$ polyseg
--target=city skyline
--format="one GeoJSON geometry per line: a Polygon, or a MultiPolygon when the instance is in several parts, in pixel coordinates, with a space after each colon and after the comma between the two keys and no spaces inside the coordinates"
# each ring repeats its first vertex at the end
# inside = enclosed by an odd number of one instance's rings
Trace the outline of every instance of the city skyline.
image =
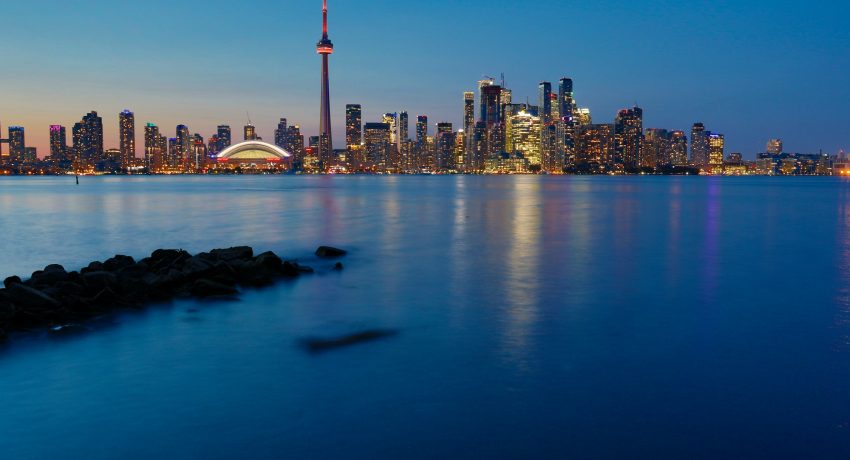
{"type": "MultiPolygon", "coordinates": [[[[510,22],[492,12],[493,21],[502,21],[505,40],[495,45],[452,46],[430,21],[417,21],[405,30],[409,37],[428,32],[434,36],[422,42],[423,53],[407,53],[397,39],[372,40],[377,33],[362,23],[376,11],[395,20],[412,13],[409,5],[390,12],[381,7],[385,2],[333,5],[335,34],[342,51],[335,59],[332,114],[335,145],[344,145],[345,104],[362,104],[364,122],[380,121],[381,113],[406,111],[412,115],[428,115],[432,133],[439,121],[463,127],[462,97],[482,75],[505,73],[515,101],[537,100],[537,83],[571,76],[576,83],[576,98],[600,121],[613,120],[619,110],[636,102],[645,110],[644,127],[689,131],[695,121],[726,134],[727,152],[741,151],[748,159],[763,150],[768,139],[783,138],[788,151],[835,153],[849,144],[845,130],[848,89],[842,83],[850,62],[844,52],[850,35],[835,17],[849,6],[836,3],[830,13],[792,8],[802,2],[781,2],[732,5],[728,15],[707,3],[684,7],[657,1],[601,13],[599,6],[551,5],[548,10],[561,13],[571,8],[565,19],[582,17],[590,24],[622,24],[630,18],[648,26],[656,21],[672,23],[666,33],[684,39],[681,43],[662,43],[650,26],[612,41],[599,41],[600,34],[582,21],[573,22],[577,35],[588,39],[562,50],[549,50],[517,27],[528,13],[510,4],[488,3],[493,10],[512,12],[510,22]],[[683,50],[688,45],[703,45],[695,55],[673,54],[675,59],[654,60],[653,55],[683,50]],[[446,69],[425,71],[432,53],[440,53],[446,69]],[[700,11],[704,24],[674,25],[694,15],[690,8],[700,11]],[[656,6],[658,15],[630,16],[636,7],[656,6]],[[732,53],[737,36],[728,31],[746,32],[746,44],[737,43],[739,53],[732,53]],[[819,29],[802,27],[815,21],[819,29]],[[627,72],[611,68],[634,67],[627,72]]],[[[97,30],[122,31],[115,44],[99,42],[102,32],[80,32],[72,26],[133,12],[136,6],[89,3],[69,12],[63,4],[42,12],[37,3],[10,6],[10,14],[19,19],[1,32],[7,43],[25,28],[34,33],[25,45],[10,48],[12,65],[3,76],[4,86],[17,88],[6,96],[0,115],[1,126],[25,126],[28,145],[37,147],[40,158],[49,153],[49,125],[70,126],[81,114],[95,109],[104,119],[105,148],[119,148],[117,114],[126,109],[136,113],[136,157],[142,156],[139,128],[149,121],[158,124],[169,137],[172,125],[187,124],[191,130],[209,136],[219,124],[244,125],[249,111],[261,136],[269,139],[280,116],[300,125],[306,137],[319,134],[314,49],[318,9],[315,1],[307,4],[255,2],[245,5],[269,12],[247,29],[239,22],[216,33],[191,25],[186,29],[186,65],[173,72],[151,72],[139,64],[139,55],[168,68],[174,57],[161,38],[150,37],[143,27],[105,23],[97,30]],[[286,17],[277,55],[269,55],[268,33],[261,26],[286,17]],[[73,29],[88,47],[57,47],[50,39],[73,29]],[[211,64],[210,57],[227,52],[232,63],[211,64]],[[110,48],[111,61],[85,50],[110,48]],[[224,42],[247,33],[237,41],[239,47],[224,42]]],[[[486,16],[472,14],[482,3],[472,1],[469,5],[445,6],[467,21],[451,16],[444,23],[458,27],[458,38],[472,36],[486,30],[486,16]]],[[[211,2],[204,9],[220,16],[215,7],[226,2],[211,2]]],[[[434,11],[416,13],[427,19],[434,11]]],[[[194,1],[174,8],[192,8],[194,1]]]]}

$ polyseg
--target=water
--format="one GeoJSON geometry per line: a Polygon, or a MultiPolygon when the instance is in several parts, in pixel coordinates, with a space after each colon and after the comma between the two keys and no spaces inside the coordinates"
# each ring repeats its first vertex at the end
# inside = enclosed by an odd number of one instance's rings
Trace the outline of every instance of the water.
{"type": "Polygon", "coordinates": [[[13,459],[276,458],[848,458],[850,454],[850,183],[833,178],[499,177],[264,177],[82,178],[78,188],[70,177],[0,179],[0,275],[25,274],[54,262],[73,269],[117,253],[141,257],[160,247],[181,247],[192,252],[243,243],[299,259],[320,269],[317,275],[245,294],[239,303],[178,302],[93,323],[92,332],[59,339],[38,335],[19,338],[0,352],[0,457],[13,459]],[[398,336],[314,356],[297,344],[305,336],[331,336],[372,328],[398,329],[398,336]],[[351,249],[340,274],[310,255],[320,243],[351,249]]]}

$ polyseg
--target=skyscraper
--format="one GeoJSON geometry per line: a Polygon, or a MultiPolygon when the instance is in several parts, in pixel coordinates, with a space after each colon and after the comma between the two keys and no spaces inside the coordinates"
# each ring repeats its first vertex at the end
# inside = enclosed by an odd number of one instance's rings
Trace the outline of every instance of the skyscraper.
{"type": "Polygon", "coordinates": [[[97,111],[92,111],[84,116],[80,122],[75,124],[73,130],[73,141],[76,154],[83,163],[91,165],[103,159],[104,150],[103,145],[103,125],[102,118],[98,116],[97,111]]]}
{"type": "Polygon", "coordinates": [[[708,136],[703,123],[694,123],[692,128],[691,143],[691,164],[697,167],[706,167],[709,163],[709,147],[708,136]]]}
{"type": "Polygon", "coordinates": [[[188,127],[184,125],[178,125],[176,128],[176,144],[175,149],[171,155],[172,167],[179,168],[187,172],[191,166],[191,153],[192,139],[188,127]]]}
{"type": "Polygon", "coordinates": [[[232,144],[232,136],[231,129],[229,125],[219,125],[217,128],[217,136],[219,140],[219,151],[222,151],[228,147],[232,144]]]}
{"type": "Polygon", "coordinates": [[[724,135],[716,133],[708,132],[709,154],[709,165],[713,174],[716,174],[721,172],[725,155],[725,140],[724,135]]]}
{"type": "Polygon", "coordinates": [[[434,166],[435,171],[447,172],[453,170],[455,166],[454,156],[455,142],[455,136],[453,132],[453,127],[452,123],[442,122],[437,124],[435,157],[434,166]]]}
{"type": "Polygon", "coordinates": [[[346,107],[346,146],[349,151],[354,147],[360,147],[362,143],[362,106],[359,104],[348,104],[346,107]]]}
{"type": "Polygon", "coordinates": [[[473,129],[475,121],[475,109],[474,92],[464,92],[464,100],[463,129],[465,133],[470,133],[473,129]]]}
{"type": "Polygon", "coordinates": [[[640,154],[643,140],[642,109],[636,106],[631,109],[624,109],[619,111],[615,120],[614,140],[615,158],[615,162],[621,165],[626,169],[633,169],[639,166],[640,154]]]}
{"type": "Polygon", "coordinates": [[[552,120],[552,107],[551,103],[552,89],[550,82],[542,82],[539,84],[538,97],[538,105],[539,109],[538,116],[544,125],[550,123],[552,120]]]}
{"type": "Polygon", "coordinates": [[[321,95],[320,118],[320,135],[318,157],[320,162],[324,165],[330,161],[333,150],[332,143],[329,80],[329,55],[333,54],[334,47],[328,36],[328,26],[327,17],[328,13],[327,0],[323,0],[323,32],[321,40],[317,44],[317,53],[322,56],[321,95]]]}
{"type": "Polygon", "coordinates": [[[559,107],[558,111],[561,118],[565,123],[572,124],[573,120],[573,114],[575,110],[575,106],[573,88],[573,83],[572,79],[566,77],[559,80],[559,92],[558,97],[559,107]]]}
{"type": "Polygon", "coordinates": [[[59,125],[50,125],[50,157],[55,161],[59,161],[67,159],[66,154],[67,148],[66,127],[59,125]]]}
{"type": "Polygon", "coordinates": [[[770,139],[767,144],[766,150],[768,154],[777,155],[782,154],[784,150],[782,140],[778,139],[770,139]]]}
{"type": "Polygon", "coordinates": [[[161,149],[161,135],[158,127],[152,123],[147,123],[145,126],[144,139],[144,147],[145,151],[144,156],[145,166],[149,172],[157,172],[162,168],[163,158],[163,152],[161,149]]]}
{"type": "Polygon", "coordinates": [[[25,139],[25,128],[21,126],[11,126],[8,128],[9,150],[10,160],[14,163],[20,163],[24,161],[26,152],[25,139]]]}
{"type": "Polygon", "coordinates": [[[256,133],[256,127],[250,122],[244,126],[243,131],[245,141],[250,141],[257,140],[258,137],[256,133]]]}
{"type": "Polygon", "coordinates": [[[526,111],[522,111],[512,116],[511,121],[511,137],[513,141],[514,150],[523,154],[526,159],[531,163],[540,165],[541,161],[541,129],[542,123],[540,117],[534,116],[526,111]]]}
{"type": "Polygon", "coordinates": [[[135,127],[134,114],[128,110],[125,110],[119,114],[119,137],[120,163],[122,167],[126,167],[130,166],[135,158],[135,127]]]}
{"type": "Polygon", "coordinates": [[[409,139],[409,114],[405,111],[401,111],[398,116],[398,137],[397,141],[399,146],[403,143],[409,139]]]}
{"type": "Polygon", "coordinates": [[[370,167],[376,170],[384,170],[389,159],[390,137],[390,126],[385,123],[366,123],[364,129],[364,138],[367,161],[370,167]]]}

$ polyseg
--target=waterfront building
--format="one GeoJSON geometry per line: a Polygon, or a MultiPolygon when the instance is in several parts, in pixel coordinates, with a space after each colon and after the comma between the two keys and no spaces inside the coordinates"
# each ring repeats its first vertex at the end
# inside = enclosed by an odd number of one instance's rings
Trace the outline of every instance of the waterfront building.
{"type": "Polygon", "coordinates": [[[149,172],[159,172],[163,167],[163,162],[162,137],[158,127],[152,123],[145,124],[144,141],[144,158],[145,166],[149,172]]]}
{"type": "Polygon", "coordinates": [[[777,155],[782,154],[784,149],[783,147],[783,143],[781,139],[770,139],[767,144],[766,148],[766,152],[770,154],[777,155]]]}
{"type": "Polygon", "coordinates": [[[672,131],[670,134],[670,161],[673,166],[683,166],[688,164],[688,139],[684,131],[672,131]]]}
{"type": "Polygon", "coordinates": [[[479,113],[479,120],[485,120],[486,116],[487,108],[485,94],[484,95],[485,88],[495,85],[495,79],[488,77],[478,82],[480,112],[479,113]]]}
{"type": "Polygon", "coordinates": [[[465,92],[463,96],[464,100],[463,127],[464,132],[469,133],[471,132],[474,126],[475,120],[474,108],[475,104],[473,92],[465,92]]]}
{"type": "Polygon", "coordinates": [[[398,133],[397,146],[400,147],[402,143],[403,143],[409,139],[409,114],[405,111],[401,111],[398,115],[398,133]]]}
{"type": "Polygon", "coordinates": [[[231,127],[228,125],[219,125],[217,128],[217,136],[219,140],[218,149],[219,152],[224,150],[232,144],[232,138],[231,127]]]}
{"type": "Polygon", "coordinates": [[[541,165],[541,147],[542,143],[541,134],[541,130],[543,125],[541,117],[532,115],[526,111],[522,111],[511,117],[511,137],[513,141],[514,151],[522,154],[524,158],[528,159],[530,164],[541,165]]]}
{"type": "Polygon", "coordinates": [[[691,164],[696,167],[703,168],[707,167],[709,163],[709,147],[708,134],[703,123],[694,123],[691,133],[691,164]]]}
{"type": "Polygon", "coordinates": [[[346,107],[346,148],[350,151],[354,148],[358,148],[363,144],[362,135],[363,128],[362,123],[362,106],[359,104],[348,104],[346,107]]]}
{"type": "Polygon", "coordinates": [[[26,155],[25,128],[22,126],[9,126],[8,130],[9,150],[9,155],[11,163],[18,164],[24,162],[26,155]]]}
{"type": "Polygon", "coordinates": [[[51,125],[49,129],[50,158],[55,161],[60,161],[67,160],[67,146],[66,127],[59,125],[51,125]]]}
{"type": "Polygon", "coordinates": [[[624,109],[619,111],[615,120],[614,131],[614,147],[615,163],[621,166],[627,170],[632,170],[638,167],[641,154],[641,149],[643,137],[642,117],[643,113],[641,108],[636,106],[631,109],[624,109]]]}
{"type": "Polygon", "coordinates": [[[709,151],[709,166],[712,173],[716,174],[721,172],[723,167],[725,140],[723,134],[712,133],[708,133],[709,151]]]}
{"type": "Polygon", "coordinates": [[[136,154],[135,139],[135,121],[133,112],[124,109],[119,115],[119,159],[118,163],[124,168],[132,166],[136,154]]]}
{"type": "MultiPolygon", "coordinates": [[[[249,140],[231,146],[219,153],[216,158],[215,168],[224,170],[238,168],[243,171],[278,171],[287,169],[292,157],[291,153],[277,146],[258,140],[249,140]]],[[[202,138],[201,142],[195,145],[203,146],[202,138]]],[[[199,151],[198,158],[202,157],[199,151]]]]}
{"type": "Polygon", "coordinates": [[[538,105],[540,111],[538,115],[541,122],[545,125],[552,121],[552,87],[550,82],[541,82],[538,87],[538,105]]]}
{"type": "Polygon", "coordinates": [[[434,160],[434,172],[448,172],[454,169],[455,165],[454,156],[456,138],[453,129],[452,123],[444,122],[439,122],[437,126],[435,141],[436,145],[434,160]]]}
{"type": "Polygon", "coordinates": [[[386,169],[390,154],[391,138],[391,128],[389,124],[385,123],[366,123],[364,127],[364,140],[366,159],[368,166],[375,171],[383,171],[386,169]]]}
{"type": "Polygon", "coordinates": [[[83,116],[82,120],[74,125],[72,132],[74,149],[77,156],[84,165],[91,166],[103,159],[104,153],[104,147],[103,124],[102,119],[95,110],[83,116]]]}
{"type": "Polygon", "coordinates": [[[177,140],[176,150],[172,155],[172,160],[174,162],[170,165],[172,168],[179,169],[184,172],[188,172],[191,166],[191,157],[192,139],[188,127],[184,125],[178,125],[176,128],[176,142],[177,140]]]}
{"type": "Polygon", "coordinates": [[[24,147],[23,163],[34,163],[38,161],[37,152],[37,147],[24,147]]]}
{"type": "Polygon", "coordinates": [[[576,134],[576,167],[579,172],[583,172],[598,173],[607,170],[613,156],[614,136],[614,126],[610,124],[590,124],[577,127],[576,134]]]}

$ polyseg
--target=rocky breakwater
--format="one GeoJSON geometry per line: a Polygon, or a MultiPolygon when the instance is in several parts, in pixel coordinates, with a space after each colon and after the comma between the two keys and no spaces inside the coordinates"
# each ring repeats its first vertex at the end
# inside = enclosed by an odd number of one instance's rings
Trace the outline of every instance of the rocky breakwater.
{"type": "MultiPolygon", "coordinates": [[[[141,308],[152,303],[163,302],[178,298],[227,298],[237,295],[240,287],[260,287],[273,284],[276,280],[296,277],[314,271],[293,261],[286,261],[270,251],[255,256],[252,247],[232,247],[193,255],[183,250],[163,249],[154,251],[150,256],[138,261],[128,256],[118,255],[103,262],[95,261],[78,271],[67,272],[61,265],[50,265],[34,273],[25,281],[17,276],[6,278],[0,293],[0,341],[11,332],[63,326],[80,322],[121,308],[141,308]]],[[[326,257],[324,249],[320,248],[317,255],[326,257]]],[[[340,250],[333,250],[335,257],[345,253],[340,250]]]]}

